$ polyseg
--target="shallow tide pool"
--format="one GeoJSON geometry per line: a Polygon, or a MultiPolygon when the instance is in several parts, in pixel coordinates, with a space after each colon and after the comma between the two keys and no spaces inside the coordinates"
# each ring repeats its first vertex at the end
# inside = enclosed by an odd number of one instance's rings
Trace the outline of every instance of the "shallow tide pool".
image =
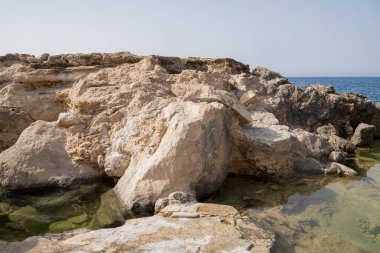
{"type": "Polygon", "coordinates": [[[237,176],[228,178],[219,193],[212,197],[208,202],[221,203],[235,206],[245,216],[249,217],[262,227],[271,231],[275,231],[276,241],[272,252],[279,253],[295,252],[299,253],[303,252],[308,253],[318,252],[373,253],[380,252],[380,142],[375,142],[372,149],[361,150],[360,156],[353,159],[363,175],[354,179],[325,176],[304,176],[297,178],[273,180],[257,180],[237,176]]]}
{"type": "Polygon", "coordinates": [[[112,217],[112,210],[109,203],[113,196],[107,198],[110,194],[108,190],[111,186],[105,182],[99,182],[92,184],[77,186],[70,190],[60,190],[46,191],[42,193],[12,193],[0,192],[0,240],[11,241],[18,241],[34,235],[43,235],[49,233],[57,233],[77,228],[84,228],[95,229],[115,225],[115,218],[111,222],[109,217],[112,217]]]}

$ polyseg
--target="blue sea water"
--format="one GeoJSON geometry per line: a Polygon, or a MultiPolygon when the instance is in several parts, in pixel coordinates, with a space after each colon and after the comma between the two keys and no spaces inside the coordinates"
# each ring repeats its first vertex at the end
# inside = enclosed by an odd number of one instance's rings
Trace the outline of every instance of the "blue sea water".
{"type": "Polygon", "coordinates": [[[288,78],[291,83],[300,87],[305,87],[317,83],[325,85],[331,85],[335,87],[336,92],[341,94],[351,92],[361,94],[367,96],[372,102],[376,103],[380,103],[380,77],[291,77],[288,78]]]}

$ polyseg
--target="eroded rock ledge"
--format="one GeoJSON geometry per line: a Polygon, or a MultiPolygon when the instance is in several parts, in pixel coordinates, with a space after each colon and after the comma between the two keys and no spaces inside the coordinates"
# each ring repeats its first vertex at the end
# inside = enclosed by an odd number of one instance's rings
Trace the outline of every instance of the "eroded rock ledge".
{"type": "Polygon", "coordinates": [[[124,225],[117,228],[96,230],[92,231],[80,230],[42,237],[31,237],[22,242],[6,243],[0,241],[0,252],[26,252],[30,253],[45,252],[163,252],[248,252],[269,253],[274,241],[274,234],[263,230],[247,217],[242,217],[233,207],[213,204],[202,204],[195,202],[168,205],[159,213],[151,217],[128,220],[124,225]]]}
{"type": "MultiPolygon", "coordinates": [[[[365,146],[374,138],[380,138],[380,110],[364,96],[353,94],[336,94],[333,88],[317,85],[303,89],[296,87],[279,74],[260,67],[250,70],[248,66],[231,59],[182,58],[155,56],[138,56],[124,52],[111,54],[71,54],[51,56],[47,54],[38,57],[14,54],[0,57],[0,184],[7,190],[33,190],[51,187],[64,187],[93,180],[103,175],[113,177],[118,181],[114,190],[125,214],[138,215],[152,214],[157,201],[177,191],[191,194],[199,200],[216,191],[220,186],[229,172],[259,176],[286,177],[294,173],[320,173],[349,176],[355,176],[358,172],[344,165],[345,157],[354,152],[356,146],[365,146]]],[[[160,224],[169,224],[166,218],[152,217],[160,224]]],[[[111,231],[90,232],[82,236],[100,235],[111,231]]],[[[135,220],[125,225],[129,230],[135,220]]],[[[214,224],[214,219],[208,219],[206,223],[214,224]]],[[[187,226],[185,221],[177,226],[187,226]]]]}

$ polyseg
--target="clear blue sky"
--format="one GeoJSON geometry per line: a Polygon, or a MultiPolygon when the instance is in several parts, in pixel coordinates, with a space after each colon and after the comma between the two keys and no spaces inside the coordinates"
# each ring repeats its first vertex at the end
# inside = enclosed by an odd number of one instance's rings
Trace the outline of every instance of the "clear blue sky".
{"type": "Polygon", "coordinates": [[[137,0],[133,1],[113,0],[0,0],[0,55],[17,52],[39,55],[44,52],[55,54],[59,53],[128,51],[141,55],[157,54],[175,56],[230,57],[248,64],[252,67],[263,66],[273,69],[287,76],[380,76],[380,0],[285,0],[188,0],[137,0]]]}

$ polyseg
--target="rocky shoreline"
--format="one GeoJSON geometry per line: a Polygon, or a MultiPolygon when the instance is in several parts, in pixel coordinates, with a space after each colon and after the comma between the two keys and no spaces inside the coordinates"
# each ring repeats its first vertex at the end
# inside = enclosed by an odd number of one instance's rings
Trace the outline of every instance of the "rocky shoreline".
{"type": "Polygon", "coordinates": [[[177,252],[185,247],[188,252],[242,252],[247,251],[268,252],[274,240],[273,232],[263,230],[253,222],[247,222],[233,207],[198,203],[218,190],[229,173],[278,178],[291,176],[296,173],[319,174],[331,174],[337,176],[355,176],[359,173],[345,160],[359,147],[367,146],[374,138],[380,138],[380,109],[364,96],[355,94],[336,94],[333,87],[314,85],[304,89],[296,87],[281,75],[261,67],[251,70],[249,66],[230,59],[181,58],[156,56],[138,56],[125,52],[110,54],[72,54],[51,56],[47,54],[38,57],[14,54],[0,57],[0,186],[9,192],[34,191],[65,187],[92,182],[102,177],[111,177],[117,182],[113,190],[122,215],[136,217],[155,215],[151,217],[128,220],[122,227],[85,232],[81,230],[45,237],[33,237],[21,242],[9,243],[1,242],[3,252],[86,252],[117,251],[152,252],[158,248],[168,252],[177,252]]]}

